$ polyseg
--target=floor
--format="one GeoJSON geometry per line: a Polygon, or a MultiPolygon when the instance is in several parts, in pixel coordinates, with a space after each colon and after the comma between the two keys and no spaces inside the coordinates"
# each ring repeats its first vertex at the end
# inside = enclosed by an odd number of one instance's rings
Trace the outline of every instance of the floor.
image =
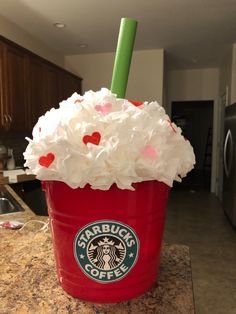
{"type": "Polygon", "coordinates": [[[194,294],[196,314],[236,314],[236,231],[232,228],[224,214],[218,199],[212,194],[205,192],[172,191],[169,200],[167,218],[165,232],[165,241],[169,243],[176,243],[190,246],[192,269],[194,294]]]}

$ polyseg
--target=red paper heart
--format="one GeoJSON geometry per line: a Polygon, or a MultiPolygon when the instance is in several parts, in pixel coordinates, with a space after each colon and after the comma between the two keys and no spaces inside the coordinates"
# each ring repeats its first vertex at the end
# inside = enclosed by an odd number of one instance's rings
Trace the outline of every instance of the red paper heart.
{"type": "Polygon", "coordinates": [[[85,135],[83,138],[83,140],[84,144],[91,143],[95,145],[99,145],[101,137],[100,133],[98,132],[93,132],[92,135],[85,135]]]}
{"type": "Polygon", "coordinates": [[[173,132],[177,133],[177,132],[174,128],[172,124],[171,120],[167,120],[167,122],[168,122],[170,126],[173,131],[173,132]]]}
{"type": "Polygon", "coordinates": [[[55,158],[55,155],[53,153],[49,153],[45,156],[41,156],[38,161],[40,165],[47,168],[51,165],[55,158]]]}
{"type": "Polygon", "coordinates": [[[78,99],[74,101],[75,105],[77,103],[81,103],[83,100],[78,99]]]}
{"type": "Polygon", "coordinates": [[[130,101],[133,105],[138,107],[139,106],[143,105],[144,102],[136,101],[129,100],[129,103],[130,101]]]}

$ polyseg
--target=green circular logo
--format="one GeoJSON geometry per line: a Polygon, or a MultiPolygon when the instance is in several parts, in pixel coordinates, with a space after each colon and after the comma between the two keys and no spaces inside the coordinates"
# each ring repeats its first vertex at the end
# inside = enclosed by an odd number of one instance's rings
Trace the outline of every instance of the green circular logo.
{"type": "Polygon", "coordinates": [[[135,264],[137,260],[139,251],[139,241],[133,229],[127,225],[114,220],[100,220],[89,224],[80,229],[75,238],[74,243],[74,256],[79,266],[86,275],[96,281],[103,283],[113,282],[121,279],[126,276],[135,264]]]}

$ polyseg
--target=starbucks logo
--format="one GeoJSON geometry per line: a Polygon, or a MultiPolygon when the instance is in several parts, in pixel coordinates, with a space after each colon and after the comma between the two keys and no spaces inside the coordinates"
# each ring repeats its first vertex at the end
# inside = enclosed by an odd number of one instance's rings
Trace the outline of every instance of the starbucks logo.
{"type": "Polygon", "coordinates": [[[100,220],[87,225],[81,229],[80,229],[75,238],[74,245],[74,254],[79,266],[86,275],[96,281],[103,283],[113,282],[121,279],[127,275],[137,261],[139,249],[139,241],[133,229],[122,223],[115,221],[100,220]]]}

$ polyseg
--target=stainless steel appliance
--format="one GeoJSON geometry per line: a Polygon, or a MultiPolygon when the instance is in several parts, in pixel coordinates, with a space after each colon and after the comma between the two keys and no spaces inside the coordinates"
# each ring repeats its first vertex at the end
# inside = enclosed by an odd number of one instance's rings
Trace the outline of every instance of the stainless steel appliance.
{"type": "Polygon", "coordinates": [[[223,155],[224,174],[223,189],[223,208],[232,225],[236,228],[236,104],[225,107],[225,135],[223,155]]]}

